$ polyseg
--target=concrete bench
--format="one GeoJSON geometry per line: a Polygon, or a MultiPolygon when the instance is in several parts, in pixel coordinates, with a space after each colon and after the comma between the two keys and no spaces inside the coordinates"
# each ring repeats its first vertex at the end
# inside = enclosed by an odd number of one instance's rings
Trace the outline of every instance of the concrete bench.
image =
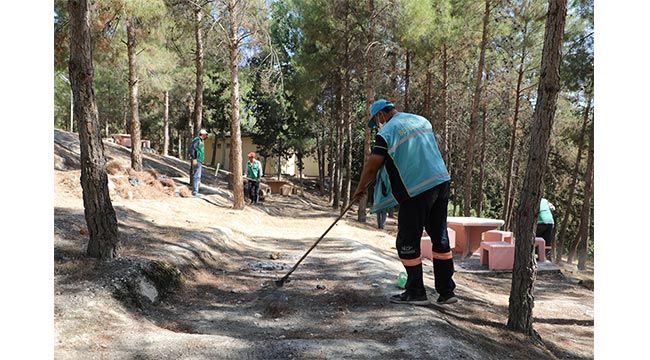
{"type": "Polygon", "coordinates": [[[294,187],[290,184],[285,184],[280,187],[280,189],[279,193],[284,196],[287,196],[293,193],[294,187]]]}
{"type": "Polygon", "coordinates": [[[491,230],[484,232],[482,235],[482,241],[490,242],[497,241],[501,241],[511,243],[513,242],[513,233],[509,231],[495,230],[491,230]]]}
{"type": "Polygon", "coordinates": [[[456,240],[456,231],[451,228],[448,227],[447,229],[449,241],[450,248],[453,249],[455,248],[456,240]]]}
{"type": "MultiPolygon", "coordinates": [[[[430,237],[424,229],[421,241],[421,258],[426,258],[431,260],[433,259],[432,248],[432,243],[430,237]]],[[[450,248],[453,249],[455,246],[455,232],[452,228],[447,228],[450,248]]]]}
{"type": "MultiPolygon", "coordinates": [[[[270,187],[272,195],[273,194],[282,194],[282,187],[286,185],[288,186],[288,188],[289,194],[291,190],[291,183],[287,181],[283,180],[265,179],[266,180],[262,180],[270,187]]],[[[286,194],[287,190],[284,190],[286,194]]],[[[287,189],[287,187],[284,188],[287,189]]]]}
{"type": "Polygon", "coordinates": [[[490,270],[510,270],[513,268],[515,248],[515,245],[507,242],[497,241],[482,241],[480,248],[480,261],[481,265],[487,265],[490,270]]]}
{"type": "Polygon", "coordinates": [[[538,258],[538,262],[546,262],[545,251],[547,248],[545,245],[545,240],[541,237],[535,237],[534,241],[535,241],[534,249],[537,249],[538,258]]]}
{"type": "MultiPolygon", "coordinates": [[[[490,270],[510,270],[513,268],[514,260],[515,245],[511,243],[498,241],[482,241],[481,246],[480,259],[481,265],[487,265],[490,270]]],[[[546,262],[545,253],[545,240],[539,236],[534,239],[534,249],[537,249],[538,257],[538,262],[546,262]]]]}

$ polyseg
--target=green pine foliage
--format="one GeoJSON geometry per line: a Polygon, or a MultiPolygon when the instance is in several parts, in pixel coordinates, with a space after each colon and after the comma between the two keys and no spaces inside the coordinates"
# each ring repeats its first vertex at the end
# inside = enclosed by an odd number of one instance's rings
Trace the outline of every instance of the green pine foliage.
{"type": "MultiPolygon", "coordinates": [[[[269,2],[243,1],[240,24],[239,72],[241,125],[245,135],[250,132],[262,155],[274,158],[297,154],[301,160],[318,153],[327,155],[328,164],[335,160],[338,121],[347,105],[352,125],[352,180],[358,179],[363,163],[363,146],[367,109],[366,98],[368,65],[373,63],[374,96],[392,99],[401,111],[406,99],[411,112],[429,117],[437,134],[449,136],[449,168],[453,177],[450,215],[462,208],[462,181],[464,177],[470,112],[485,2],[470,0],[375,0],[372,14],[366,1],[336,0],[281,0],[269,2]],[[371,48],[377,57],[370,63],[368,57],[371,48]],[[343,91],[347,76],[349,93],[343,91]],[[406,72],[407,51],[410,71],[406,72]],[[371,18],[374,33],[369,35],[371,18]]],[[[169,91],[171,143],[176,145],[179,136],[187,138],[193,107],[195,83],[194,52],[195,5],[203,8],[204,59],[203,126],[213,133],[227,136],[230,131],[230,81],[228,43],[223,31],[227,20],[223,1],[192,2],[136,0],[109,0],[96,3],[91,13],[91,29],[93,36],[94,84],[103,136],[127,131],[125,119],[129,119],[125,22],[127,15],[137,18],[141,133],[160,152],[165,91],[169,91]]],[[[508,170],[508,152],[512,133],[518,71],[523,70],[512,177],[514,199],[518,198],[529,146],[530,128],[537,89],[547,3],[541,0],[517,0],[513,1],[492,1],[479,121],[476,136],[472,210],[475,214],[480,201],[484,217],[502,218],[508,170]],[[480,161],[482,145],[485,149],[484,161],[480,161]],[[479,179],[481,165],[484,172],[482,184],[479,179]],[[481,130],[485,118],[485,139],[481,130]]],[[[574,173],[585,106],[593,93],[593,0],[570,0],[561,73],[562,81],[543,195],[556,205],[556,226],[568,211],[567,245],[575,238],[580,223],[579,212],[583,199],[589,135],[585,139],[578,175],[574,173]],[[562,205],[573,178],[578,178],[572,207],[562,205]]],[[[70,87],[58,74],[67,75],[68,41],[66,0],[54,1],[54,127],[69,130],[70,87]]],[[[593,129],[593,105],[591,101],[589,129],[593,129]]],[[[178,155],[178,148],[171,146],[171,155],[178,155]]],[[[324,178],[331,176],[326,165],[324,178]]]]}

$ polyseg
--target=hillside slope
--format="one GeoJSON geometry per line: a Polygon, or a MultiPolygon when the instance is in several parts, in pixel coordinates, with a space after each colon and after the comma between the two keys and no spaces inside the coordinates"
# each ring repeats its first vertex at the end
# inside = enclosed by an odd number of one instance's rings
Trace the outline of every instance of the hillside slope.
{"type": "MultiPolygon", "coordinates": [[[[105,143],[107,157],[125,168],[110,177],[111,196],[118,218],[121,244],[118,259],[104,263],[84,256],[87,240],[79,180],[78,139],[75,134],[55,130],[54,254],[55,258],[55,358],[60,359],[283,359],[290,358],[331,359],[349,358],[514,359],[593,358],[593,292],[569,281],[560,274],[537,276],[536,327],[545,341],[543,346],[505,329],[510,278],[508,274],[485,276],[463,273],[455,274],[460,302],[448,308],[391,305],[386,298],[400,290],[395,287],[395,276],[403,270],[394,250],[394,221],[387,232],[355,221],[356,214],[350,212],[302,263],[282,289],[275,289],[270,282],[284,275],[337,216],[323,199],[313,194],[283,196],[273,195],[260,204],[237,211],[231,209],[231,195],[223,179],[214,176],[214,169],[205,171],[202,198],[177,197],[178,187],[187,186],[187,161],[145,153],[144,167],[150,169],[149,176],[173,179],[177,188],[162,188],[144,174],[131,174],[141,179],[136,187],[123,179],[128,176],[129,149],[105,143]]],[[[431,262],[425,262],[426,286],[433,286],[431,262]]]]}

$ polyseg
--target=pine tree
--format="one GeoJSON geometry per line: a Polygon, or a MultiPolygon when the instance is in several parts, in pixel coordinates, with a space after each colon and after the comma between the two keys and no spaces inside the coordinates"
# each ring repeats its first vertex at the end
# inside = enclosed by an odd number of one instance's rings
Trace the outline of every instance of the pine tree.
{"type": "Polygon", "coordinates": [[[110,260],[117,256],[117,251],[119,240],[116,215],[111,202],[108,187],[108,177],[106,171],[106,162],[103,145],[100,134],[100,130],[93,86],[92,45],[90,33],[88,4],[86,0],[70,0],[67,5],[70,16],[70,38],[76,40],[70,42],[69,75],[74,98],[74,116],[78,125],[79,132],[81,159],[81,184],[83,193],[84,211],[90,237],[86,253],[90,256],[104,260],[110,260]]]}
{"type": "Polygon", "coordinates": [[[508,328],[517,331],[530,335],[534,335],[532,310],[534,306],[533,288],[536,275],[536,264],[533,255],[533,246],[534,228],[542,192],[543,180],[545,173],[548,159],[549,141],[554,120],[558,94],[560,90],[560,74],[561,55],[567,7],[567,0],[549,0],[541,67],[541,72],[531,134],[531,145],[529,150],[528,159],[522,190],[517,210],[515,234],[516,242],[512,281],[509,302],[508,328]]]}

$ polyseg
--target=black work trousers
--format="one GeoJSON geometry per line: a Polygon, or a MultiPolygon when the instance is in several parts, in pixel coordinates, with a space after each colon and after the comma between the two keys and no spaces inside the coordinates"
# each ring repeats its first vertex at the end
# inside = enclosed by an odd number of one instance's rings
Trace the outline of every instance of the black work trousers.
{"type": "Polygon", "coordinates": [[[255,181],[249,180],[248,182],[249,192],[248,194],[252,204],[257,203],[258,203],[259,199],[259,181],[255,181]]]}
{"type": "Polygon", "coordinates": [[[431,238],[432,243],[435,286],[436,291],[441,295],[451,295],[456,286],[452,278],[454,271],[454,265],[447,230],[447,210],[449,198],[450,182],[447,181],[412,198],[406,200],[401,203],[398,215],[398,231],[396,246],[400,259],[405,266],[408,277],[405,287],[407,291],[418,295],[425,294],[422,269],[420,243],[424,228],[431,238]]]}
{"type": "Polygon", "coordinates": [[[536,237],[540,237],[544,238],[546,247],[547,246],[553,246],[554,234],[554,224],[552,224],[538,223],[536,227],[536,237]]]}
{"type": "MultiPolygon", "coordinates": [[[[545,241],[545,246],[550,247],[554,247],[554,224],[538,223],[536,227],[536,232],[535,237],[542,237],[545,241]]],[[[547,258],[550,260],[552,255],[552,251],[550,249],[545,252],[547,258]]],[[[537,254],[537,247],[534,252],[537,254]]]]}

